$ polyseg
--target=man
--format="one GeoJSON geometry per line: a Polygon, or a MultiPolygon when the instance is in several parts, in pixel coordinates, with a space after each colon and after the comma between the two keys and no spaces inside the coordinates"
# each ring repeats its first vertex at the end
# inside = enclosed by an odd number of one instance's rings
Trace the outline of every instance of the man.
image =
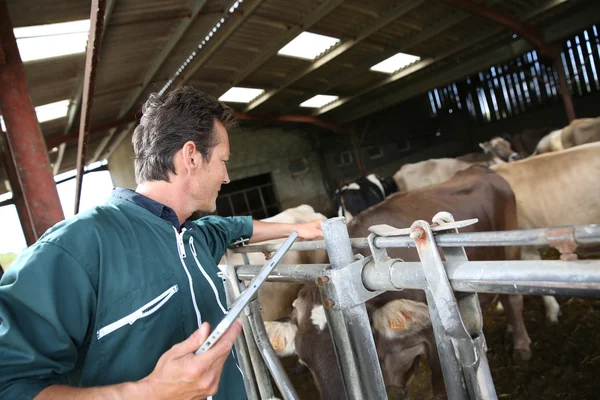
{"type": "Polygon", "coordinates": [[[234,125],[233,110],[199,91],[188,87],[175,90],[163,98],[152,94],[144,106],[142,119],[133,136],[137,190],[116,189],[107,203],[54,226],[16,260],[0,282],[0,399],[201,399],[244,399],[243,379],[231,346],[242,328],[238,320],[207,353],[196,356],[195,352],[226,311],[224,292],[217,265],[227,246],[242,236],[255,242],[288,236],[295,229],[303,239],[313,239],[322,235],[318,221],[295,225],[258,222],[248,217],[223,218],[211,216],[195,221],[188,220],[194,211],[214,212],[220,186],[229,182],[226,164],[229,157],[228,128],[234,125]]]}

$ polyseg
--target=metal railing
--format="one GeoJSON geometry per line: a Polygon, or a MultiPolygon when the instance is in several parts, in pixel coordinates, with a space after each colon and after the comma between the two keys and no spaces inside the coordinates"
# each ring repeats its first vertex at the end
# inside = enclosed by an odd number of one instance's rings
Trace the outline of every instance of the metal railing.
{"type": "MultiPolygon", "coordinates": [[[[593,225],[498,232],[458,233],[451,215],[440,212],[434,219],[437,230],[447,230],[434,234],[426,221],[416,221],[405,236],[384,237],[372,234],[367,238],[350,239],[343,218],[332,218],[322,223],[324,241],[296,242],[290,251],[327,250],[331,264],[279,265],[267,279],[272,282],[317,283],[325,306],[325,311],[348,399],[386,399],[386,392],[379,364],[365,303],[382,292],[391,290],[420,289],[425,291],[447,392],[449,399],[497,399],[485,353],[486,349],[482,316],[476,292],[533,295],[558,295],[600,297],[600,260],[576,261],[468,261],[464,247],[491,246],[553,246],[564,252],[572,252],[578,244],[600,243],[600,225],[593,225]],[[422,262],[406,262],[388,257],[386,248],[415,246],[422,262]],[[354,256],[352,249],[370,248],[371,257],[354,256]],[[441,259],[437,246],[444,248],[445,262],[441,259]],[[454,292],[463,292],[456,297],[454,292]]],[[[265,371],[269,369],[284,399],[298,399],[297,395],[268,341],[256,300],[247,310],[244,317],[246,342],[238,347],[242,364],[250,362],[252,367],[244,366],[248,397],[253,400],[260,391],[260,398],[273,398],[273,390],[265,371]]],[[[228,250],[227,285],[228,296],[235,299],[243,285],[239,280],[251,280],[263,266],[249,264],[246,252],[274,252],[279,246],[275,244],[245,246],[228,250]],[[233,266],[229,260],[232,253],[243,253],[245,265],[233,266]]]]}

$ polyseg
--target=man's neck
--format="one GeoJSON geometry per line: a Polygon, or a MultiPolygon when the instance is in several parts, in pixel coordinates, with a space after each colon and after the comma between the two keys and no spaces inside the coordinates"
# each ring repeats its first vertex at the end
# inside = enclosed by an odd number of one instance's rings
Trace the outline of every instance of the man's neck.
{"type": "Polygon", "coordinates": [[[176,185],[173,183],[165,181],[147,181],[137,185],[136,192],[137,192],[174,210],[181,225],[192,213],[186,210],[184,197],[181,190],[177,190],[176,185]]]}

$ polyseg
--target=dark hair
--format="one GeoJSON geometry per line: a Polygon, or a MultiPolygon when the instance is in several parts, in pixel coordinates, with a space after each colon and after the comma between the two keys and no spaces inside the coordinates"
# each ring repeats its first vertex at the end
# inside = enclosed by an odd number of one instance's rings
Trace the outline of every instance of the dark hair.
{"type": "Polygon", "coordinates": [[[145,181],[168,180],[168,172],[175,173],[173,158],[176,152],[180,150],[186,142],[193,141],[205,160],[209,160],[213,149],[218,143],[218,137],[215,130],[215,120],[220,121],[228,130],[236,125],[234,110],[211,96],[189,86],[184,86],[171,91],[164,97],[157,94],[151,94],[142,109],[143,115],[133,134],[132,140],[134,151],[135,178],[138,184],[145,181]]]}

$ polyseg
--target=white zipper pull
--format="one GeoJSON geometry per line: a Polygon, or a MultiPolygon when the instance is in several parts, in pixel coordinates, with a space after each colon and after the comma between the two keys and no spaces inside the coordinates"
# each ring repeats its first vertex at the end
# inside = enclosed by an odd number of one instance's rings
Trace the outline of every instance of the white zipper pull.
{"type": "Polygon", "coordinates": [[[184,245],[183,241],[183,237],[184,231],[183,231],[179,234],[178,232],[177,236],[178,244],[179,254],[182,259],[186,258],[186,254],[184,245]]]}
{"type": "Polygon", "coordinates": [[[191,236],[190,235],[189,242],[190,249],[194,257],[198,256],[197,255],[193,241],[193,237],[191,236]]]}

